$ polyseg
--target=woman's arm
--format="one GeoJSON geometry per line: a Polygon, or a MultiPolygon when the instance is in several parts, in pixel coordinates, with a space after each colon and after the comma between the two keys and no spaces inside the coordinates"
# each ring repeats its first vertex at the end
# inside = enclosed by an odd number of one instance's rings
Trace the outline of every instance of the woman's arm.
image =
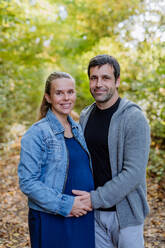
{"type": "Polygon", "coordinates": [[[33,126],[23,137],[21,141],[21,145],[20,162],[18,168],[19,183],[22,191],[25,194],[37,205],[46,210],[53,213],[57,213],[67,217],[71,211],[73,206],[74,200],[73,196],[66,195],[61,193],[55,189],[49,187],[40,180],[41,176],[41,164],[43,161],[43,157],[45,153],[45,149],[42,137],[37,128],[37,127],[33,126]]]}

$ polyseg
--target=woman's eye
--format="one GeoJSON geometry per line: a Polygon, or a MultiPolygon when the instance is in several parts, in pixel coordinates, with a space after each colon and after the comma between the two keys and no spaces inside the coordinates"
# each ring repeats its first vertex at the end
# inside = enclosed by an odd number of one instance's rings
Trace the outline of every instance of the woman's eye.
{"type": "Polygon", "coordinates": [[[56,95],[62,95],[62,92],[56,92],[56,95]]]}

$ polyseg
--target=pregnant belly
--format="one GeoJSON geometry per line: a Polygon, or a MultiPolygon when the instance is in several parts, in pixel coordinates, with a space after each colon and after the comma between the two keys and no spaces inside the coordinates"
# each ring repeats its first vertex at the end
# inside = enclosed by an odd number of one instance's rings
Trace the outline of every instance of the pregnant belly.
{"type": "Polygon", "coordinates": [[[90,169],[91,168],[87,169],[80,170],[78,167],[77,169],[73,171],[71,169],[70,172],[68,174],[67,180],[65,188],[65,193],[68,194],[72,194],[72,189],[83,190],[88,191],[88,192],[94,189],[94,185],[92,173],[90,169]]]}

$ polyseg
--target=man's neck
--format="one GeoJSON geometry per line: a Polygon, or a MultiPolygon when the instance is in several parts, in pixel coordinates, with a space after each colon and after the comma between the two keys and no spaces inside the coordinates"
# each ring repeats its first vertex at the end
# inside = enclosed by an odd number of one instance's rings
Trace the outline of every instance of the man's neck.
{"type": "Polygon", "coordinates": [[[118,93],[114,95],[114,97],[109,100],[109,101],[101,103],[102,102],[96,102],[97,107],[102,110],[109,108],[115,104],[119,97],[118,93]]]}

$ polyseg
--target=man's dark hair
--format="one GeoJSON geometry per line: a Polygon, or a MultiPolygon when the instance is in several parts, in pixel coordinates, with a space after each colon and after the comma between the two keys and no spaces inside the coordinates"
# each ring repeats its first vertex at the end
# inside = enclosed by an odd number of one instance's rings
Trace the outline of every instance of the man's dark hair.
{"type": "Polygon", "coordinates": [[[107,64],[111,65],[114,69],[114,74],[116,81],[120,75],[120,66],[117,60],[112,56],[105,54],[102,55],[98,55],[92,58],[89,63],[88,68],[88,76],[90,79],[90,68],[93,67],[99,66],[100,68],[103,65],[107,64]]]}

